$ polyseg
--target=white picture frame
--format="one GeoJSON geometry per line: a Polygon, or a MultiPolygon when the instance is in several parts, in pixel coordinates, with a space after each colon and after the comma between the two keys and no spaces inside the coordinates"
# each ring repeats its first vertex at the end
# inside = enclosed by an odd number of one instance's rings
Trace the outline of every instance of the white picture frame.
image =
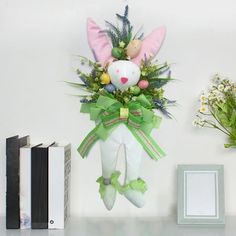
{"type": "Polygon", "coordinates": [[[225,224],[224,196],[224,169],[223,165],[179,165],[178,168],[178,224],[225,224]]]}

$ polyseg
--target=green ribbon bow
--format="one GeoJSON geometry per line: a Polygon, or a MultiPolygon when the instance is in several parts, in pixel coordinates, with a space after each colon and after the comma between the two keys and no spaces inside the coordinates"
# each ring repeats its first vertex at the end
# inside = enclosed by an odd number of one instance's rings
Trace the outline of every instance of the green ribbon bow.
{"type": "MultiPolygon", "coordinates": [[[[119,177],[121,173],[118,171],[114,171],[116,172],[112,173],[111,177],[109,178],[110,182],[111,185],[120,193],[122,193],[122,187],[118,180],[119,177]]],[[[104,183],[105,179],[102,175],[101,177],[98,178],[96,182],[100,184],[99,191],[101,198],[103,199],[105,194],[106,186],[108,186],[104,183]]]]}
{"type": "Polygon", "coordinates": [[[140,178],[136,179],[138,180],[133,180],[123,186],[122,185],[122,189],[123,193],[131,189],[132,190],[141,191],[139,192],[145,193],[147,190],[147,186],[144,180],[140,178]]]}
{"type": "Polygon", "coordinates": [[[81,109],[81,113],[89,113],[91,120],[97,121],[97,125],[85,138],[79,146],[78,151],[83,158],[87,156],[92,147],[99,139],[103,140],[107,139],[114,128],[120,124],[124,123],[151,158],[156,160],[165,155],[165,154],[155,141],[150,135],[153,128],[159,127],[161,120],[161,118],[155,115],[151,109],[151,105],[147,98],[143,94],[137,97],[136,101],[132,101],[125,106],[121,103],[112,97],[100,95],[96,103],[90,103],[82,104],[81,109]]]}
{"type": "MultiPolygon", "coordinates": [[[[109,184],[113,186],[120,194],[123,194],[129,190],[134,190],[144,193],[147,191],[147,186],[145,182],[145,181],[140,178],[136,179],[138,180],[133,180],[126,184],[122,186],[119,182],[118,179],[119,178],[121,174],[119,171],[114,171],[109,179],[110,183],[109,184]]],[[[102,199],[104,198],[107,184],[105,184],[105,178],[102,176],[98,178],[96,182],[99,183],[100,187],[99,188],[99,192],[102,199]]]]}

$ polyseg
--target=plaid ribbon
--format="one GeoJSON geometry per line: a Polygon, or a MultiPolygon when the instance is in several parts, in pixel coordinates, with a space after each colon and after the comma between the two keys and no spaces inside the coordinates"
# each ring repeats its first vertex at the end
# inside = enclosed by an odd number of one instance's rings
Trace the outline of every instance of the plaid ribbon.
{"type": "Polygon", "coordinates": [[[89,152],[94,144],[100,139],[105,140],[107,139],[114,128],[120,124],[124,123],[151,158],[157,160],[165,154],[155,141],[150,135],[152,129],[159,126],[161,118],[155,115],[150,109],[151,105],[147,99],[144,95],[140,95],[135,102],[131,102],[125,107],[119,102],[113,98],[102,96],[99,97],[97,103],[87,104],[82,104],[81,112],[90,114],[90,119],[95,121],[100,120],[96,126],[85,138],[77,149],[81,156],[84,158],[88,156],[89,152]]]}

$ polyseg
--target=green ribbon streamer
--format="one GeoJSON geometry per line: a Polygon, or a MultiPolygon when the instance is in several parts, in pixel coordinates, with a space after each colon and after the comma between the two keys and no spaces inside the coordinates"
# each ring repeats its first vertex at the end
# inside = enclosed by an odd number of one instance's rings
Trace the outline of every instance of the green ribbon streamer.
{"type": "Polygon", "coordinates": [[[153,138],[149,135],[153,128],[158,128],[161,122],[161,118],[155,115],[151,109],[151,105],[147,98],[143,94],[137,97],[136,101],[132,101],[125,106],[121,103],[112,97],[100,95],[96,103],[90,103],[82,104],[81,109],[81,113],[90,113],[90,119],[98,122],[96,126],[85,138],[77,149],[81,156],[84,158],[86,157],[94,144],[99,140],[106,140],[109,136],[113,129],[120,124],[124,123],[137,140],[152,159],[157,160],[161,157],[165,155],[164,151],[160,148],[153,138]],[[121,108],[128,109],[128,116],[123,116],[121,108]]]}
{"type": "MultiPolygon", "coordinates": [[[[120,194],[123,194],[129,190],[135,190],[144,193],[147,191],[147,186],[145,182],[145,181],[140,178],[136,179],[138,180],[133,180],[126,184],[122,186],[119,182],[118,179],[119,178],[121,173],[118,171],[114,171],[116,172],[113,172],[110,178],[109,177],[110,183],[120,194]]],[[[104,198],[107,184],[106,186],[105,182],[104,184],[105,178],[102,176],[98,178],[96,182],[99,183],[100,187],[99,188],[99,192],[102,199],[104,198]]]]}

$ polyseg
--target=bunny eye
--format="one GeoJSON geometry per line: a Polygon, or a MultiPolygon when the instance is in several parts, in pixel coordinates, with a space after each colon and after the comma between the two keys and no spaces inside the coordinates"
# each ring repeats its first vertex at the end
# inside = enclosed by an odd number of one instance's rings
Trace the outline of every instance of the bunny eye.
{"type": "Polygon", "coordinates": [[[119,73],[121,71],[118,69],[117,68],[116,73],[119,73]]]}

